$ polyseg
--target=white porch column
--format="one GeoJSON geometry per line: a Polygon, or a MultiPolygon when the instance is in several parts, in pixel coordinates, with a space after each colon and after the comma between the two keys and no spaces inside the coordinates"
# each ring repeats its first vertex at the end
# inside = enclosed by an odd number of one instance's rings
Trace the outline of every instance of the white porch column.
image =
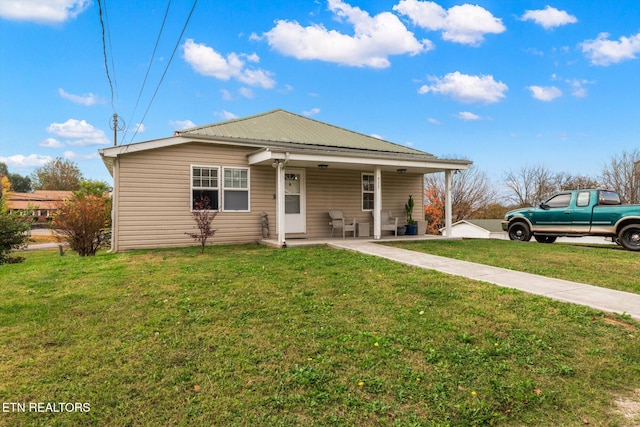
{"type": "Polygon", "coordinates": [[[452,236],[452,176],[453,170],[446,170],[445,173],[445,224],[447,238],[452,236]]]}
{"type": "Polygon", "coordinates": [[[373,214],[374,222],[373,229],[374,239],[378,241],[381,237],[381,215],[382,201],[381,178],[381,170],[380,166],[376,166],[374,170],[374,179],[375,183],[374,196],[374,209],[373,214]]]}
{"type": "Polygon", "coordinates": [[[278,246],[283,246],[285,243],[285,171],[283,162],[279,162],[276,172],[277,176],[276,211],[276,217],[278,241],[278,246]]]}

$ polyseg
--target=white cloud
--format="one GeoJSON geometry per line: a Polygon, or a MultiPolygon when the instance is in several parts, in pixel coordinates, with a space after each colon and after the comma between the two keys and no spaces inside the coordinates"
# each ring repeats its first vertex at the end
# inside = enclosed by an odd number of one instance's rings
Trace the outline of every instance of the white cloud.
{"type": "Polygon", "coordinates": [[[190,120],[185,120],[169,121],[169,125],[175,130],[181,130],[196,127],[195,123],[190,120]]]}
{"type": "Polygon", "coordinates": [[[562,96],[562,91],[558,88],[554,86],[540,86],[533,85],[527,87],[531,92],[532,96],[536,99],[547,102],[555,99],[562,96]]]}
{"type": "Polygon", "coordinates": [[[487,103],[493,103],[498,102],[505,97],[505,93],[508,89],[507,85],[499,81],[495,81],[492,75],[484,75],[480,76],[468,75],[457,72],[447,74],[442,78],[430,76],[428,79],[434,83],[431,85],[424,85],[417,91],[421,94],[425,94],[430,92],[443,94],[459,101],[466,103],[482,102],[487,103]]]}
{"type": "Polygon", "coordinates": [[[464,121],[471,121],[482,120],[482,117],[474,113],[466,111],[461,112],[454,116],[455,117],[464,121]]]}
{"type": "Polygon", "coordinates": [[[0,0],[0,17],[12,20],[25,21],[29,21],[41,23],[61,23],[74,18],[88,8],[91,4],[91,0],[0,0]]]}
{"type": "Polygon", "coordinates": [[[239,90],[240,95],[248,99],[254,98],[254,96],[255,96],[253,92],[250,88],[242,87],[239,90]]]}
{"type": "Polygon", "coordinates": [[[375,134],[370,134],[371,137],[376,138],[381,140],[385,140],[384,139],[381,135],[375,134]]]}
{"type": "Polygon", "coordinates": [[[72,151],[65,151],[63,154],[64,158],[72,160],[88,160],[95,159],[99,158],[98,153],[84,154],[77,153],[72,151]]]}
{"type": "Polygon", "coordinates": [[[592,84],[595,82],[584,79],[580,80],[576,79],[565,80],[571,86],[572,90],[571,94],[575,97],[582,98],[587,96],[587,89],[583,86],[588,84],[592,84]]]}
{"type": "Polygon", "coordinates": [[[402,0],[392,8],[402,15],[408,16],[413,23],[422,28],[433,31],[442,31],[442,38],[447,41],[475,46],[481,45],[486,34],[499,34],[505,31],[506,27],[502,24],[502,20],[493,16],[489,11],[477,5],[467,4],[457,5],[446,10],[435,2],[412,0],[402,0]]]}
{"type": "Polygon", "coordinates": [[[406,54],[415,55],[433,49],[432,43],[427,40],[418,41],[397,16],[389,12],[383,12],[372,17],[366,12],[357,7],[353,7],[340,0],[328,0],[329,10],[334,13],[337,19],[343,19],[353,26],[353,35],[344,34],[338,31],[325,28],[321,23],[305,27],[294,21],[279,20],[274,28],[263,34],[272,48],[285,55],[307,60],[320,60],[349,66],[379,68],[386,68],[390,66],[389,56],[406,54]]]}
{"type": "Polygon", "coordinates": [[[593,65],[605,66],[636,58],[636,54],[640,53],[640,32],[630,37],[620,37],[619,41],[609,40],[609,33],[600,33],[595,40],[587,40],[580,44],[583,52],[590,60],[593,65]]]}
{"type": "Polygon", "coordinates": [[[137,133],[142,133],[146,131],[146,125],[145,127],[144,123],[136,123],[136,124],[134,127],[134,132],[137,133]]]}
{"type": "Polygon", "coordinates": [[[110,142],[103,131],[96,128],[84,120],[70,119],[63,123],[52,123],[47,129],[48,132],[62,138],[65,138],[67,143],[71,145],[99,145],[108,144],[110,142]]]}
{"type": "Polygon", "coordinates": [[[222,99],[228,101],[234,100],[233,99],[232,93],[225,89],[221,89],[222,99]]]}
{"type": "Polygon", "coordinates": [[[435,125],[441,125],[441,122],[438,120],[434,118],[431,118],[431,117],[427,119],[428,122],[435,125]]]}
{"type": "Polygon", "coordinates": [[[195,43],[193,39],[187,39],[182,47],[183,51],[183,57],[192,67],[197,73],[226,81],[232,78],[246,84],[253,86],[259,86],[269,90],[275,85],[275,81],[271,77],[273,73],[260,69],[251,69],[246,67],[246,62],[241,58],[247,58],[251,62],[256,62],[260,59],[255,54],[251,55],[232,53],[228,54],[226,58],[212,48],[203,44],[195,43]]]}
{"type": "Polygon", "coordinates": [[[66,99],[80,105],[90,106],[94,105],[98,103],[103,103],[104,101],[99,98],[92,93],[86,94],[81,96],[68,93],[64,89],[60,88],[58,90],[59,94],[62,98],[66,99]]]}
{"type": "Polygon", "coordinates": [[[237,118],[238,116],[232,113],[225,110],[221,111],[223,112],[214,112],[214,116],[223,118],[225,120],[231,120],[237,118]]]}
{"type": "Polygon", "coordinates": [[[39,145],[40,147],[49,148],[59,148],[63,146],[64,146],[64,144],[56,139],[54,138],[46,138],[46,139],[40,142],[39,145]]]}
{"type": "Polygon", "coordinates": [[[13,168],[23,168],[40,167],[51,161],[53,158],[50,156],[45,156],[38,154],[31,154],[26,156],[19,154],[15,155],[6,157],[0,156],[0,162],[6,163],[8,167],[13,168]]]}
{"type": "Polygon", "coordinates": [[[312,108],[311,110],[305,111],[302,113],[306,116],[311,116],[319,114],[322,111],[318,108],[312,108]]]}
{"type": "Polygon", "coordinates": [[[577,23],[578,19],[574,16],[566,12],[547,5],[544,10],[526,10],[520,20],[525,21],[530,20],[546,29],[550,29],[556,27],[569,24],[577,23]]]}

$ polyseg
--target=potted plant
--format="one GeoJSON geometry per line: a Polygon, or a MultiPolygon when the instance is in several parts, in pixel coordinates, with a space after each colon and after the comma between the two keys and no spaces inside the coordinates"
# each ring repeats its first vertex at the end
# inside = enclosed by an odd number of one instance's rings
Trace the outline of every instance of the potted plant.
{"type": "Polygon", "coordinates": [[[405,205],[405,209],[407,216],[406,235],[417,235],[417,221],[413,219],[412,214],[414,207],[414,201],[412,195],[410,195],[408,200],[405,205]]]}

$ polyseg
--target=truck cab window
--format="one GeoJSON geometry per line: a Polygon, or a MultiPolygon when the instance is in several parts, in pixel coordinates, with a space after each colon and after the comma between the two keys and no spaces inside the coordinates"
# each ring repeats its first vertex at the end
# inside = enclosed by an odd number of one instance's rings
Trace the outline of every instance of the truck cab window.
{"type": "Polygon", "coordinates": [[[571,198],[571,194],[567,193],[565,194],[559,194],[546,201],[546,205],[550,208],[565,208],[569,206],[571,198]]]}
{"type": "Polygon", "coordinates": [[[579,192],[577,196],[576,206],[580,207],[584,207],[589,206],[590,202],[590,195],[591,193],[587,191],[583,191],[585,192],[579,192]]]}

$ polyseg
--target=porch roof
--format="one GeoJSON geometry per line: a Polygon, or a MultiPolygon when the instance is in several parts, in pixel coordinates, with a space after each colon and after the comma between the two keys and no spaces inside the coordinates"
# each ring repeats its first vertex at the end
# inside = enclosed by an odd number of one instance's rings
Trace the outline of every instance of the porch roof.
{"type": "Polygon", "coordinates": [[[397,153],[386,152],[386,153],[364,150],[308,149],[293,147],[289,149],[280,147],[276,148],[266,147],[248,155],[248,164],[253,165],[271,165],[275,167],[282,162],[291,167],[315,168],[322,167],[333,169],[345,169],[371,171],[373,167],[379,167],[382,171],[402,173],[419,173],[423,174],[441,172],[447,170],[462,170],[467,169],[471,162],[467,160],[440,159],[434,156],[428,155],[397,153]]]}

